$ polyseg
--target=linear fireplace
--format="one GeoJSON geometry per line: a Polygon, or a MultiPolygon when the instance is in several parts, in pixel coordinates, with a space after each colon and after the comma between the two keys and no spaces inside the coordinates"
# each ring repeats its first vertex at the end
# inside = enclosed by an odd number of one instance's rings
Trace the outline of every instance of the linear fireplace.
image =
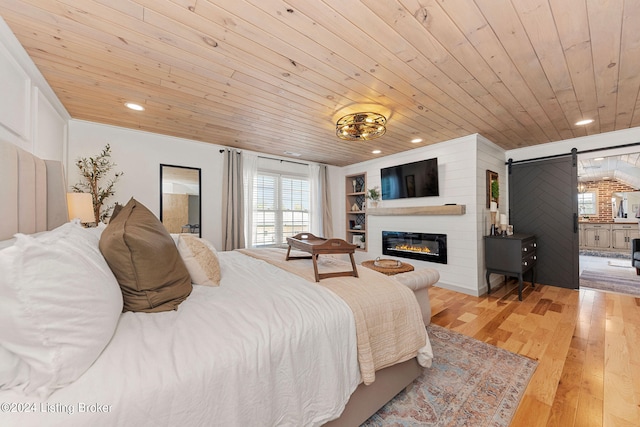
{"type": "Polygon", "coordinates": [[[446,234],[438,234],[406,232],[382,231],[382,236],[383,254],[388,255],[438,263],[447,264],[447,251],[446,234]]]}

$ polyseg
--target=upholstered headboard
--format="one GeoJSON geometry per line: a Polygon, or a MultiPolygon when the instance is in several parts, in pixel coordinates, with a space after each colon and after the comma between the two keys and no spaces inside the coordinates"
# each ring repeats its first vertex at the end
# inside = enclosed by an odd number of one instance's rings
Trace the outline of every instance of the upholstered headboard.
{"type": "Polygon", "coordinates": [[[66,185],[62,162],[40,159],[13,144],[0,140],[0,240],[10,239],[17,232],[28,234],[52,229],[68,221],[68,217],[66,197],[66,185]]]}

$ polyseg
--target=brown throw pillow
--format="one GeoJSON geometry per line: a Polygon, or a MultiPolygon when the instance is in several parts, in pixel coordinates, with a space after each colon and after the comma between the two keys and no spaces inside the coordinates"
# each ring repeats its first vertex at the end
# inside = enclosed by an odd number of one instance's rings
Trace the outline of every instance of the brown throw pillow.
{"type": "Polygon", "coordinates": [[[111,220],[115,219],[115,218],[121,210],[123,207],[124,206],[118,203],[115,203],[110,219],[111,220]]]}
{"type": "Polygon", "coordinates": [[[132,198],[109,223],[100,238],[99,248],[118,281],[123,295],[124,304],[123,311],[157,312],[177,309],[178,305],[188,297],[192,289],[191,278],[171,236],[154,214],[139,202],[132,198]]]}

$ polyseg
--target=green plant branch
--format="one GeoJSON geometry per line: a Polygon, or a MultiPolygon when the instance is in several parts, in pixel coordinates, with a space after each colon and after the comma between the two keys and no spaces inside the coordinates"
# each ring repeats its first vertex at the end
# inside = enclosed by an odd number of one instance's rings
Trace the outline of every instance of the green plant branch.
{"type": "Polygon", "coordinates": [[[499,198],[499,182],[496,180],[495,180],[491,182],[491,194],[493,199],[497,201],[499,198]]]}
{"type": "Polygon", "coordinates": [[[90,193],[92,197],[94,215],[96,224],[103,221],[108,217],[113,207],[112,205],[103,207],[107,199],[115,194],[114,187],[118,180],[123,174],[123,172],[115,173],[114,177],[108,180],[105,187],[101,186],[100,183],[113,168],[116,164],[112,162],[110,145],[108,143],[97,157],[79,158],[75,163],[79,170],[83,181],[77,183],[71,187],[73,192],[84,193],[90,193]]]}
{"type": "Polygon", "coordinates": [[[379,201],[380,199],[380,193],[379,188],[380,187],[376,186],[375,187],[368,189],[366,193],[366,198],[374,201],[379,201]]]}

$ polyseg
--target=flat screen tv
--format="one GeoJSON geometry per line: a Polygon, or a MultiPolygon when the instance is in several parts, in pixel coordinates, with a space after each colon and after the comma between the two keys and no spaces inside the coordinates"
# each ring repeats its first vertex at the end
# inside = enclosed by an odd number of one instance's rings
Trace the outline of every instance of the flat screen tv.
{"type": "Polygon", "coordinates": [[[383,200],[417,197],[426,197],[439,196],[438,169],[437,158],[428,159],[381,169],[381,191],[383,200]]]}

